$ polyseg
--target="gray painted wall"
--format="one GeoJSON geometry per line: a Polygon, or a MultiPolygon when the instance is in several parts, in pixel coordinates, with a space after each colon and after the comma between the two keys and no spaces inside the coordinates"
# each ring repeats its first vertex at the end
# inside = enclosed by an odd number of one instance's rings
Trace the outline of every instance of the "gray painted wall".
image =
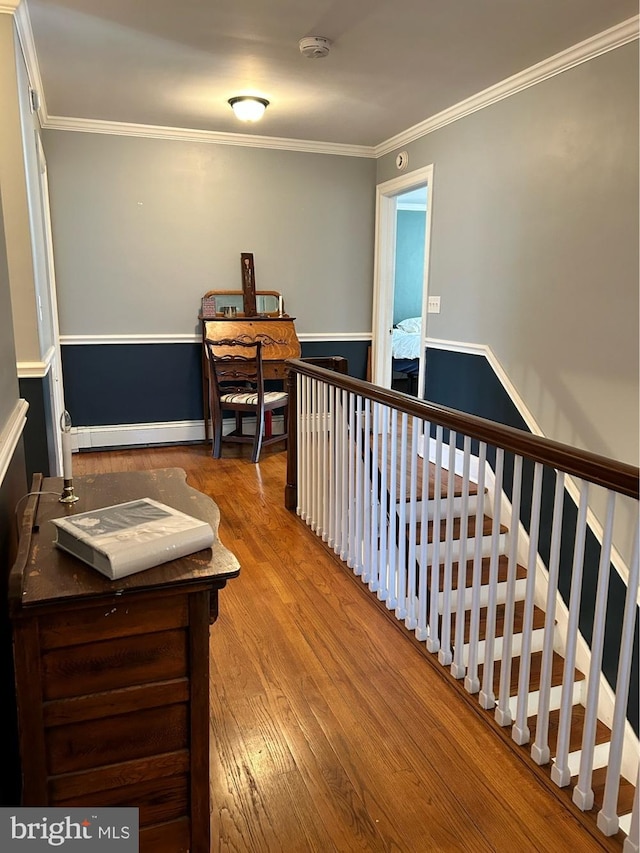
{"type": "MultiPolygon", "coordinates": [[[[432,133],[408,146],[411,169],[434,163],[430,280],[430,294],[441,296],[441,314],[429,316],[429,337],[489,345],[546,436],[634,464],[638,464],[638,229],[638,45],[637,41],[583,64],[432,133]]],[[[377,181],[382,182],[396,176],[395,152],[378,160],[377,181]]]]}
{"type": "Polygon", "coordinates": [[[299,333],[369,332],[371,327],[375,186],[375,161],[368,159],[219,145],[45,130],[43,140],[48,167],[61,335],[195,333],[201,296],[209,289],[241,289],[240,252],[254,252],[257,288],[282,291],[288,313],[295,316],[299,333]]]}

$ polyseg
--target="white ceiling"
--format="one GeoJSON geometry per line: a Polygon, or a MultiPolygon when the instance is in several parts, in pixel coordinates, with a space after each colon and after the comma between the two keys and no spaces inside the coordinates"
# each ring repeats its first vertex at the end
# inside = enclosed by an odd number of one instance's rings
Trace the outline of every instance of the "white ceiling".
{"type": "Polygon", "coordinates": [[[638,14],[638,0],[179,0],[28,0],[27,6],[48,116],[348,144],[374,147],[459,102],[539,62],[638,14]],[[237,94],[257,94],[271,101],[262,121],[254,125],[237,122],[226,101],[237,94]],[[332,50],[325,59],[305,59],[299,51],[298,40],[307,35],[331,38],[332,50]]]}

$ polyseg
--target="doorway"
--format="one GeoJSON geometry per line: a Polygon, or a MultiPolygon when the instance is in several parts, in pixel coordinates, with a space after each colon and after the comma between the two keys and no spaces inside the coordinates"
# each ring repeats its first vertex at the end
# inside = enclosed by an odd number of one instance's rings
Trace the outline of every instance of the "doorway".
{"type": "Polygon", "coordinates": [[[373,383],[390,389],[395,384],[400,391],[410,389],[417,397],[424,398],[425,383],[429,256],[432,202],[433,198],[433,165],[377,185],[376,221],[371,373],[373,383]],[[423,229],[421,234],[416,234],[416,229],[423,229]],[[406,380],[400,388],[403,376],[406,380]]]}

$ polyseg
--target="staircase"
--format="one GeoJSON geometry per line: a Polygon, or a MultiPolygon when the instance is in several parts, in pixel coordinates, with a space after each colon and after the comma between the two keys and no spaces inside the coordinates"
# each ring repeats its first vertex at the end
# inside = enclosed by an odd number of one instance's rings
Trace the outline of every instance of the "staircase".
{"type": "Polygon", "coordinates": [[[285,501],[374,594],[382,609],[404,625],[408,637],[464,698],[607,850],[638,853],[638,741],[626,719],[629,690],[638,692],[635,653],[640,537],[636,537],[628,566],[611,565],[616,503],[627,499],[637,515],[640,471],[634,467],[473,416],[390,392],[348,376],[339,376],[297,360],[294,365],[298,381],[288,383],[297,426],[288,461],[285,501]],[[598,543],[589,528],[590,488],[601,489],[606,505],[598,543]],[[615,681],[615,696],[600,672],[604,668],[615,681]],[[421,457],[425,440],[432,452],[432,463],[421,457]],[[582,621],[588,627],[589,647],[578,630],[582,621]],[[550,554],[545,567],[538,552],[550,554]]]}
{"type": "MultiPolygon", "coordinates": [[[[556,794],[565,798],[569,807],[577,813],[571,794],[578,781],[585,714],[585,674],[575,668],[568,679],[572,698],[568,764],[571,782],[561,789],[552,780],[552,770],[556,756],[565,661],[560,650],[547,651],[550,685],[542,715],[549,755],[536,752],[541,680],[545,651],[546,613],[535,604],[527,615],[526,595],[528,570],[516,562],[509,577],[511,533],[505,523],[501,524],[495,559],[495,583],[491,586],[492,558],[487,554],[491,546],[492,518],[485,514],[480,546],[475,538],[477,493],[472,483],[468,483],[469,501],[464,513],[462,476],[452,477],[444,468],[437,488],[435,465],[429,462],[429,520],[426,531],[429,566],[435,554],[439,559],[438,571],[428,574],[428,597],[437,603],[437,632],[427,640],[427,648],[443,667],[448,667],[452,679],[463,681],[467,694],[478,694],[478,702],[487,718],[538,773],[543,775],[556,794]],[[517,719],[519,684],[522,678],[527,694],[527,708],[523,726],[515,725],[510,737],[509,728],[517,719]],[[453,483],[454,499],[449,510],[449,491],[453,483]],[[474,562],[477,566],[476,590],[474,594],[474,562]],[[473,557],[478,548],[484,556],[474,561],[473,557]],[[461,654],[456,654],[456,643],[463,643],[461,654]],[[470,555],[461,569],[459,559],[470,555]],[[525,658],[521,657],[523,648],[530,651],[525,658]],[[453,533],[447,538],[447,524],[453,533]],[[537,764],[531,756],[532,751],[538,758],[537,764]]],[[[637,850],[630,841],[625,845],[631,819],[635,786],[621,775],[618,797],[619,832],[607,839],[597,829],[597,816],[603,802],[611,730],[598,719],[595,735],[592,787],[594,798],[593,806],[580,814],[608,849],[637,850]]],[[[416,578],[420,576],[420,558],[423,532],[417,522],[415,552],[417,556],[416,578]]],[[[484,505],[493,506],[492,496],[485,490],[484,505]]],[[[408,541],[404,553],[410,553],[408,541]]]]}

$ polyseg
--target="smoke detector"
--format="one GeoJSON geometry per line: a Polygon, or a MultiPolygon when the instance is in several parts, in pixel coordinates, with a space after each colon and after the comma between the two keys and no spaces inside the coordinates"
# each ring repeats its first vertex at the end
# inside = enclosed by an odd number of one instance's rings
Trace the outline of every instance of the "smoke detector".
{"type": "Polygon", "coordinates": [[[323,58],[329,54],[331,47],[331,41],[323,37],[304,37],[299,42],[300,53],[307,58],[314,59],[323,58]]]}

